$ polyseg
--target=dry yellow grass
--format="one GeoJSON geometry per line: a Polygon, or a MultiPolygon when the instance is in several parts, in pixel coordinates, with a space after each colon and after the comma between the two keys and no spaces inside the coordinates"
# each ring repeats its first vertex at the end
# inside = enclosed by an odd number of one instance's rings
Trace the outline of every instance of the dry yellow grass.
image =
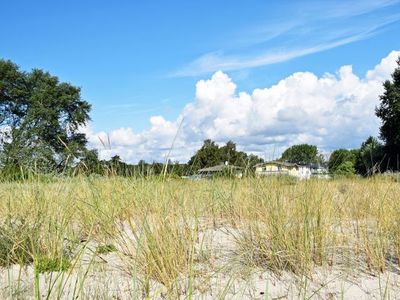
{"type": "MultiPolygon", "coordinates": [[[[194,279],[206,276],[199,264],[209,264],[208,268],[214,268],[202,247],[201,233],[208,229],[229,228],[232,236],[232,249],[229,264],[238,268],[235,274],[257,268],[272,270],[274,273],[291,272],[297,275],[309,274],[314,268],[335,266],[379,274],[389,268],[398,268],[400,256],[400,183],[378,177],[369,179],[346,179],[327,181],[314,180],[297,182],[283,178],[248,178],[239,180],[225,179],[197,181],[153,178],[101,178],[91,179],[82,177],[58,179],[47,182],[0,183],[0,234],[8,237],[8,244],[0,242],[0,264],[6,268],[12,263],[26,264],[40,257],[55,257],[66,255],[72,260],[70,273],[80,259],[82,245],[89,243],[115,245],[126,272],[137,279],[137,289],[143,297],[151,295],[150,284],[154,280],[165,286],[167,295],[185,294],[189,296],[195,292],[194,279]],[[22,261],[18,251],[26,254],[30,259],[22,261]],[[9,249],[17,253],[12,258],[9,249]],[[34,235],[34,240],[26,240],[34,235]]],[[[36,290],[41,285],[36,281],[36,290]]]]}

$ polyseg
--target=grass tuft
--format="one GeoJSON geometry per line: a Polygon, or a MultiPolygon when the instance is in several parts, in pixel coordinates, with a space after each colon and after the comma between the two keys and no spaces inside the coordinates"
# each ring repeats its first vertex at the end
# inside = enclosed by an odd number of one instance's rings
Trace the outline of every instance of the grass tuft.
{"type": "Polygon", "coordinates": [[[113,252],[117,251],[116,247],[112,244],[104,244],[106,245],[101,245],[97,246],[96,251],[96,253],[102,255],[106,255],[113,252]]]}
{"type": "Polygon", "coordinates": [[[71,263],[69,258],[65,256],[57,257],[52,257],[40,256],[35,259],[34,264],[35,272],[39,274],[41,273],[54,272],[62,272],[66,271],[70,268],[71,264],[71,263]]]}

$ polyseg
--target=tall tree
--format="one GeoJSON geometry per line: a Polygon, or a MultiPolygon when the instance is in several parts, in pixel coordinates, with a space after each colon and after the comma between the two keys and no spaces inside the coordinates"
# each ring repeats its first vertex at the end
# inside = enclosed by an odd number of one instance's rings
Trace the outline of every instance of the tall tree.
{"type": "Polygon", "coordinates": [[[7,133],[3,134],[2,145],[3,156],[5,165],[33,167],[48,170],[55,168],[64,168],[82,155],[86,149],[87,140],[84,134],[79,132],[79,127],[85,124],[89,119],[90,104],[81,99],[80,89],[68,83],[60,82],[58,78],[38,69],[27,72],[20,71],[18,66],[10,61],[0,60],[0,113],[3,117],[0,126],[7,133]]]}
{"type": "Polygon", "coordinates": [[[316,146],[307,144],[298,144],[300,145],[295,145],[290,147],[284,151],[282,155],[281,160],[290,162],[295,163],[305,163],[305,164],[317,162],[318,158],[317,156],[318,154],[318,150],[316,146]]]}
{"type": "Polygon", "coordinates": [[[400,163],[400,121],[400,56],[397,62],[397,67],[392,74],[392,80],[388,80],[384,82],[384,93],[380,97],[380,105],[376,109],[376,115],[381,119],[380,136],[385,143],[385,150],[388,160],[386,165],[390,168],[399,169],[400,163]]]}

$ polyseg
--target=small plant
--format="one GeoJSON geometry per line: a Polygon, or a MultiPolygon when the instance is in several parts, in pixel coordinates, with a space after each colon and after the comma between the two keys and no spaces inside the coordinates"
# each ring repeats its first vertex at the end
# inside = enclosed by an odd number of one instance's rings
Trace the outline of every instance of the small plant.
{"type": "Polygon", "coordinates": [[[101,255],[105,255],[111,253],[111,252],[115,252],[117,250],[115,246],[112,244],[107,244],[103,245],[99,245],[96,249],[96,253],[101,255]]]}
{"type": "Polygon", "coordinates": [[[68,270],[71,265],[70,259],[67,256],[55,257],[39,256],[39,257],[35,259],[34,265],[35,267],[35,271],[37,274],[49,272],[62,272],[68,270]]]}

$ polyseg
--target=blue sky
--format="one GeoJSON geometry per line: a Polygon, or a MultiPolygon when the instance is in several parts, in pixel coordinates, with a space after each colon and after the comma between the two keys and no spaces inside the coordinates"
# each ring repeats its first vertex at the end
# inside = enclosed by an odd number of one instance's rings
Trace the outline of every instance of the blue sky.
{"type": "MultiPolygon", "coordinates": [[[[395,0],[357,1],[289,1],[279,3],[275,1],[52,1],[15,1],[6,1],[1,6],[0,27],[2,31],[0,46],[0,57],[14,61],[23,69],[42,68],[57,76],[82,88],[82,96],[93,105],[92,114],[91,133],[108,132],[122,128],[126,128],[139,135],[150,130],[154,124],[149,121],[152,116],[160,116],[169,122],[176,123],[187,105],[198,101],[196,94],[196,82],[209,79],[216,72],[220,70],[236,85],[236,94],[242,91],[251,94],[256,88],[268,88],[296,72],[310,72],[318,77],[328,73],[335,74],[342,65],[353,65],[352,72],[361,78],[392,51],[400,49],[400,2],[395,0]]],[[[215,139],[224,140],[224,136],[216,134],[215,139]]],[[[198,138],[204,138],[208,135],[205,130],[198,138]]],[[[148,158],[157,159],[158,151],[148,158]]],[[[326,148],[338,146],[325,144],[320,144],[326,148]]]]}

